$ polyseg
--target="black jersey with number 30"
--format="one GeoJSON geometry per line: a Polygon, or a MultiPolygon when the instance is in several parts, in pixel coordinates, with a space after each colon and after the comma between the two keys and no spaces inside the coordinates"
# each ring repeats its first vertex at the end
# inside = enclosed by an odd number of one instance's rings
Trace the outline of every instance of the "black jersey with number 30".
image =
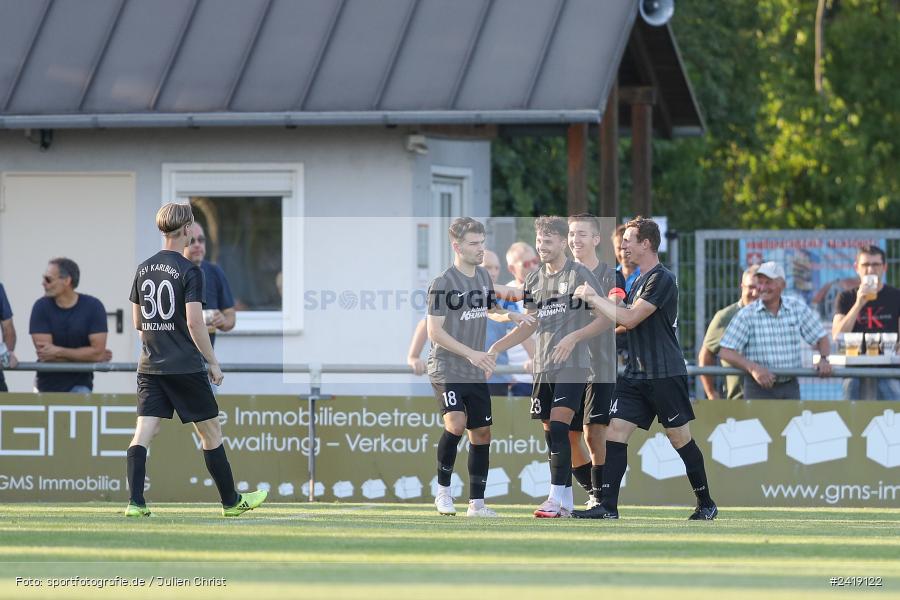
{"type": "Polygon", "coordinates": [[[130,295],[131,302],[140,306],[141,317],[140,322],[142,349],[137,372],[148,374],[184,374],[204,371],[206,367],[202,356],[193,341],[188,330],[185,303],[190,302],[203,302],[204,279],[201,269],[175,251],[162,250],[138,266],[130,295]]]}

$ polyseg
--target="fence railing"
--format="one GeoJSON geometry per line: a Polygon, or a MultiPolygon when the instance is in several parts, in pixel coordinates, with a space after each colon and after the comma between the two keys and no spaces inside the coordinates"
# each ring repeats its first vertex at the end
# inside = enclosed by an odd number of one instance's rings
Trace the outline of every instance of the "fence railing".
{"type": "MultiPolygon", "coordinates": [[[[322,395],[322,374],[412,374],[409,365],[330,364],[326,363],[292,364],[269,363],[247,364],[226,363],[220,365],[224,372],[257,373],[309,373],[310,394],[297,396],[307,401],[309,414],[314,417],[309,419],[307,438],[308,447],[314,448],[316,436],[316,402],[334,397],[322,395]]],[[[14,371],[69,372],[135,372],[138,363],[113,362],[103,363],[58,363],[22,362],[14,369],[6,369],[14,371]]],[[[900,368],[838,367],[834,367],[832,378],[850,377],[861,378],[900,378],[900,368]]],[[[726,367],[701,367],[687,365],[688,376],[705,375],[744,375],[743,371],[726,367]]],[[[309,495],[308,501],[315,502],[316,462],[316,452],[309,452],[308,465],[309,495]]],[[[802,377],[815,376],[815,370],[808,368],[792,369],[772,369],[775,376],[802,377]]],[[[522,365],[501,365],[494,371],[499,374],[528,373],[522,365]]]]}

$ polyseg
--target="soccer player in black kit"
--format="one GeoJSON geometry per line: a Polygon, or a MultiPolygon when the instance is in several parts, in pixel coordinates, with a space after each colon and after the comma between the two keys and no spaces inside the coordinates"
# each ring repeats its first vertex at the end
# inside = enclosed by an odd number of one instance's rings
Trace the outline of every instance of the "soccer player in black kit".
{"type": "Polygon", "coordinates": [[[218,407],[209,382],[220,385],[223,376],[210,342],[202,311],[204,281],[201,269],[181,255],[190,240],[193,217],[189,204],[168,203],[156,215],[156,225],[164,237],[164,249],[139,265],[136,272],[130,297],[133,307],[133,322],[141,337],[142,346],[137,375],[137,423],[134,436],[127,452],[127,476],[131,498],[125,512],[126,517],[150,516],[150,511],[143,496],[145,479],[147,450],[163,419],[171,419],[175,411],[183,423],[192,423],[201,440],[207,468],[220,493],[224,517],[235,517],[262,504],[268,493],[263,490],[242,494],[236,493],[232,472],[224,449],[218,407]]]}
{"type": "Polygon", "coordinates": [[[583,301],[572,296],[576,289],[587,282],[594,290],[602,287],[588,268],[567,257],[566,250],[569,227],[565,219],[558,217],[540,217],[535,222],[536,246],[542,267],[526,277],[524,304],[528,314],[535,316],[537,320],[534,324],[522,324],[492,346],[489,352],[500,352],[520,343],[536,331],[538,335],[533,363],[534,381],[530,410],[532,418],[541,420],[550,452],[551,483],[549,498],[534,511],[534,516],[540,518],[570,517],[573,506],[569,506],[571,490],[571,448],[569,432],[573,418],[582,409],[585,390],[590,375],[591,361],[586,341],[612,326],[607,318],[593,316],[583,301]]]}
{"type": "Polygon", "coordinates": [[[695,418],[689,398],[685,362],[676,336],[678,293],[675,275],[658,261],[660,234],[657,224],[650,219],[638,217],[627,223],[622,242],[622,249],[626,260],[640,267],[640,275],[625,298],[625,306],[620,308],[587,285],[576,290],[576,296],[584,299],[599,313],[627,328],[628,360],[624,375],[618,379],[609,414],[601,503],[587,510],[574,512],[575,518],[618,519],[618,498],[621,481],[627,466],[627,442],[637,427],[648,430],[655,416],[664,428],[669,440],[684,462],[688,478],[697,499],[697,505],[689,520],[713,520],[719,511],[710,495],[702,452],[690,435],[689,422],[695,418]]]}
{"type": "MultiPolygon", "coordinates": [[[[605,460],[606,429],[609,423],[609,410],[615,386],[617,361],[616,353],[615,332],[611,327],[588,341],[591,358],[591,377],[586,387],[582,418],[585,440],[589,447],[591,461],[585,465],[573,464],[573,474],[590,495],[589,508],[600,503],[603,467],[605,460]]],[[[568,217],[569,230],[568,245],[576,261],[589,269],[595,276],[601,287],[600,294],[605,295],[617,286],[617,272],[597,256],[597,249],[602,240],[600,219],[590,214],[582,213],[568,217]]]]}
{"type": "MultiPolygon", "coordinates": [[[[487,318],[503,321],[530,322],[531,318],[499,308],[496,304],[497,293],[487,270],[480,266],[484,257],[485,230],[481,222],[465,217],[454,220],[449,229],[449,236],[455,255],[454,264],[433,280],[429,286],[427,324],[428,334],[432,342],[427,369],[443,419],[445,428],[438,445],[438,488],[435,500],[436,510],[443,515],[456,515],[450,485],[459,443],[466,429],[470,441],[468,467],[470,479],[470,500],[466,515],[470,517],[495,517],[496,513],[484,504],[484,494],[489,469],[490,429],[492,423],[491,400],[486,378],[494,368],[496,354],[484,353],[487,318]]],[[[504,286],[497,286],[497,290],[504,294],[509,290],[504,286]]]]}

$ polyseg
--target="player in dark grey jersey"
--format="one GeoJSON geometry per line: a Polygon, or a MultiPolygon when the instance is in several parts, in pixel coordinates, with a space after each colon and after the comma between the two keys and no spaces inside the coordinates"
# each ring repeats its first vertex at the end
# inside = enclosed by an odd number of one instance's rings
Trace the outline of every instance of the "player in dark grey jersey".
{"type": "MultiPolygon", "coordinates": [[[[615,385],[617,364],[614,329],[610,328],[587,341],[591,357],[591,376],[585,391],[584,403],[580,414],[573,420],[573,424],[583,425],[584,437],[590,451],[590,459],[583,465],[576,464],[576,453],[573,445],[573,474],[590,496],[588,507],[593,507],[600,501],[603,467],[605,460],[606,429],[609,423],[609,410],[615,385]]],[[[591,214],[583,213],[569,217],[568,245],[576,261],[591,270],[600,285],[600,295],[607,295],[616,285],[616,270],[599,259],[597,252],[602,239],[600,220],[591,214]]]]}
{"type": "Polygon", "coordinates": [[[517,322],[534,321],[530,317],[506,311],[496,306],[496,292],[488,272],[481,265],[484,255],[485,232],[482,223],[470,218],[458,218],[450,225],[449,234],[455,256],[454,264],[431,282],[428,295],[427,329],[432,345],[427,368],[444,421],[445,429],[438,445],[438,490],[434,504],[441,515],[452,515],[456,513],[450,490],[450,482],[462,433],[467,429],[470,443],[469,452],[470,498],[467,517],[494,517],[497,513],[484,505],[484,495],[489,467],[490,427],[492,423],[491,400],[486,379],[494,368],[496,354],[484,352],[488,313],[497,313],[492,318],[517,322]]]}
{"type": "Polygon", "coordinates": [[[601,287],[589,270],[566,256],[568,225],[564,219],[557,217],[541,217],[535,221],[536,247],[543,267],[526,278],[524,305],[528,313],[538,318],[535,324],[521,325],[493,345],[490,352],[499,352],[520,343],[537,330],[536,350],[533,362],[534,382],[531,405],[532,419],[541,419],[550,451],[551,481],[549,498],[533,513],[540,518],[569,517],[574,506],[571,494],[571,446],[569,436],[570,424],[582,405],[585,387],[590,371],[590,356],[586,341],[612,326],[608,319],[591,315],[584,302],[573,297],[574,291],[585,282],[595,288],[601,287]]]}
{"type": "Polygon", "coordinates": [[[147,452],[152,439],[160,429],[161,419],[171,419],[175,411],[183,423],[191,422],[201,439],[206,466],[220,493],[224,517],[234,517],[260,506],[268,493],[264,490],[240,494],[236,492],[231,469],[222,441],[222,431],[218,416],[219,410],[209,382],[219,385],[224,378],[211,345],[202,312],[204,282],[202,270],[181,255],[191,237],[193,217],[189,204],[168,203],[159,210],[156,217],[157,226],[164,236],[164,249],[140,264],[136,271],[130,297],[133,307],[133,323],[140,334],[142,345],[137,377],[137,422],[135,433],[127,452],[127,476],[131,498],[124,516],[138,517],[151,515],[143,495],[145,481],[147,452]]]}
{"type": "Polygon", "coordinates": [[[627,223],[622,245],[625,258],[640,267],[640,275],[625,298],[625,306],[621,309],[587,285],[579,289],[575,295],[586,300],[595,310],[627,328],[628,360],[624,376],[618,380],[610,413],[603,478],[601,504],[585,511],[575,511],[574,516],[581,518],[618,519],[618,490],[627,466],[627,442],[637,427],[648,430],[655,416],[665,429],[666,435],[684,462],[687,474],[697,499],[697,506],[690,520],[713,520],[719,511],[710,496],[702,453],[690,435],[689,423],[694,417],[688,393],[686,368],[676,334],[677,323],[678,291],[675,276],[658,261],[660,235],[658,225],[650,219],[639,217],[627,223]]]}

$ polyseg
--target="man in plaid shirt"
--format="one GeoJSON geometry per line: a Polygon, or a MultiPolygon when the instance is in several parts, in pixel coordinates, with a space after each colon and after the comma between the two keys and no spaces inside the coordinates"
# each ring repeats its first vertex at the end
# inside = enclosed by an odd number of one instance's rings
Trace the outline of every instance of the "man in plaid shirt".
{"type": "Polygon", "coordinates": [[[816,344],[821,357],[815,368],[821,378],[830,376],[832,369],[827,357],[830,353],[830,340],[816,314],[800,300],[782,295],[786,284],[784,269],[774,261],[761,264],[756,274],[758,299],[739,311],[728,326],[721,342],[720,358],[748,373],[744,378],[744,397],[748,399],[800,399],[799,383],[795,377],[775,376],[770,369],[802,367],[801,353],[807,345],[816,344]]]}

